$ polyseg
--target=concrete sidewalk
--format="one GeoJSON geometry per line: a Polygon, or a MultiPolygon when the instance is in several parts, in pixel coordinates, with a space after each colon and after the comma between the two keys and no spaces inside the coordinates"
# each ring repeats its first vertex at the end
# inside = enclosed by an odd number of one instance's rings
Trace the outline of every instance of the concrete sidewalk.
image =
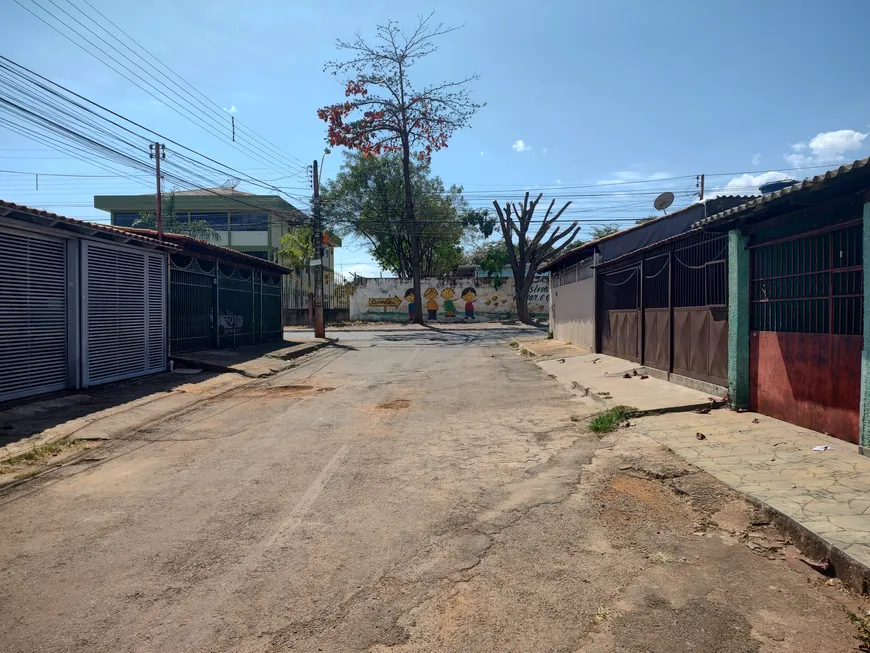
{"type": "Polygon", "coordinates": [[[204,369],[213,371],[238,373],[249,378],[263,378],[294,367],[293,359],[309,354],[330,343],[330,339],[312,338],[259,345],[241,346],[236,349],[219,349],[198,351],[174,355],[172,359],[187,367],[204,369]]]}
{"type": "Polygon", "coordinates": [[[870,592],[870,458],[860,455],[855,445],[756,413],[738,413],[724,408],[705,413],[685,412],[693,400],[710,405],[709,395],[656,379],[622,378],[618,371],[633,367],[632,363],[597,353],[559,360],[535,360],[537,365],[579,396],[596,398],[605,407],[620,405],[632,406],[642,410],[663,410],[666,414],[651,414],[631,421],[632,426],[747,497],[770,514],[772,519],[787,532],[806,555],[825,565],[850,587],[862,593],[870,592]],[[813,452],[813,447],[826,445],[831,449],[813,452]]]}
{"type": "Polygon", "coordinates": [[[721,402],[720,398],[705,392],[660,380],[646,374],[644,369],[629,361],[601,354],[581,354],[559,358],[547,356],[536,359],[536,364],[547,373],[552,375],[570,390],[593,399],[608,408],[619,405],[631,406],[643,412],[692,410],[696,408],[709,407],[714,402],[721,402]]]}

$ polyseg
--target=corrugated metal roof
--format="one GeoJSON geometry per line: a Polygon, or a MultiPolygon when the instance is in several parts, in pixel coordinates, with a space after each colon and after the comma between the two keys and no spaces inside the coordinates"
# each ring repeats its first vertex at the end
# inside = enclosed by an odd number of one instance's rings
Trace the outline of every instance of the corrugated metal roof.
{"type": "Polygon", "coordinates": [[[0,216],[4,213],[1,209],[8,209],[8,215],[4,216],[16,219],[14,213],[25,214],[38,217],[58,223],[57,226],[65,226],[72,230],[82,232],[86,230],[91,232],[95,231],[115,238],[131,241],[152,247],[160,247],[173,250],[179,249],[177,245],[165,242],[161,242],[144,234],[133,233],[114,226],[74,219],[38,209],[0,200],[0,216]]]}
{"type": "Polygon", "coordinates": [[[811,178],[809,178],[777,191],[757,197],[743,204],[708,217],[693,224],[693,227],[705,227],[717,222],[723,221],[738,215],[765,205],[780,198],[804,191],[808,191],[819,187],[825,182],[836,178],[843,179],[863,168],[867,167],[870,162],[870,156],[842,166],[811,178]]]}
{"type": "MultiPolygon", "coordinates": [[[[186,235],[180,234],[164,233],[163,238],[176,244],[182,249],[189,249],[191,245],[202,250],[212,252],[214,256],[242,262],[253,267],[268,269],[281,274],[291,273],[291,269],[276,263],[235,250],[186,235]]],[[[131,234],[146,236],[150,239],[156,238],[157,234],[155,230],[127,227],[115,227],[119,230],[131,234]]]]}
{"type": "MultiPolygon", "coordinates": [[[[591,254],[593,250],[601,244],[614,239],[623,237],[637,230],[646,229],[655,224],[679,216],[687,211],[696,210],[701,205],[700,201],[679,209],[669,214],[661,215],[640,224],[632,225],[626,228],[596,240],[591,241],[561,254],[555,259],[540,268],[538,272],[546,272],[572,263],[591,254]]],[[[711,202],[720,199],[730,199],[737,201],[750,198],[748,196],[721,196],[717,198],[711,198],[705,201],[711,202]]],[[[640,249],[647,249],[658,244],[657,242],[640,249]]],[[[633,251],[615,258],[621,258],[637,250],[633,251]]]]}

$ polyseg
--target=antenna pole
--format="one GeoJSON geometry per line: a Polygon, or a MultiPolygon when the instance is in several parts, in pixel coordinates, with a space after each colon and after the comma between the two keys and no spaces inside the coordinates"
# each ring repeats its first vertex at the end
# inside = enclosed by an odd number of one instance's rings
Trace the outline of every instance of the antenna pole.
{"type": "Polygon", "coordinates": [[[702,201],[704,200],[705,184],[705,175],[701,173],[700,178],[700,200],[702,201]]]}

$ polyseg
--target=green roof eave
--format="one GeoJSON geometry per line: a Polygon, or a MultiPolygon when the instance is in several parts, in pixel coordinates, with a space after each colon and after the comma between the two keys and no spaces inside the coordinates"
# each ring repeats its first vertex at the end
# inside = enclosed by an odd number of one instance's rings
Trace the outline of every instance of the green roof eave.
{"type": "MultiPolygon", "coordinates": [[[[288,214],[301,218],[305,217],[303,213],[278,195],[240,195],[236,197],[213,195],[175,195],[175,207],[177,211],[230,212],[243,212],[248,213],[262,211],[288,214]]],[[[94,196],[94,207],[109,212],[131,212],[154,211],[157,196],[152,195],[120,195],[94,196]]]]}

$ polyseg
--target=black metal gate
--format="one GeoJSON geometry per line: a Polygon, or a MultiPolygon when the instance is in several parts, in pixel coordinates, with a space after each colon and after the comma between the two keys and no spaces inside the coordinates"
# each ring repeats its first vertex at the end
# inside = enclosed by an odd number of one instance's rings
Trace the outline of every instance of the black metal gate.
{"type": "Polygon", "coordinates": [[[170,299],[169,306],[170,352],[178,353],[212,348],[216,346],[215,307],[216,280],[214,274],[214,263],[173,254],[170,261],[170,299]]]}
{"type": "Polygon", "coordinates": [[[283,340],[283,331],[281,310],[282,292],[281,276],[257,270],[209,260],[181,255],[172,255],[170,265],[170,353],[179,353],[214,348],[228,348],[255,343],[276,342],[283,340]]]}

